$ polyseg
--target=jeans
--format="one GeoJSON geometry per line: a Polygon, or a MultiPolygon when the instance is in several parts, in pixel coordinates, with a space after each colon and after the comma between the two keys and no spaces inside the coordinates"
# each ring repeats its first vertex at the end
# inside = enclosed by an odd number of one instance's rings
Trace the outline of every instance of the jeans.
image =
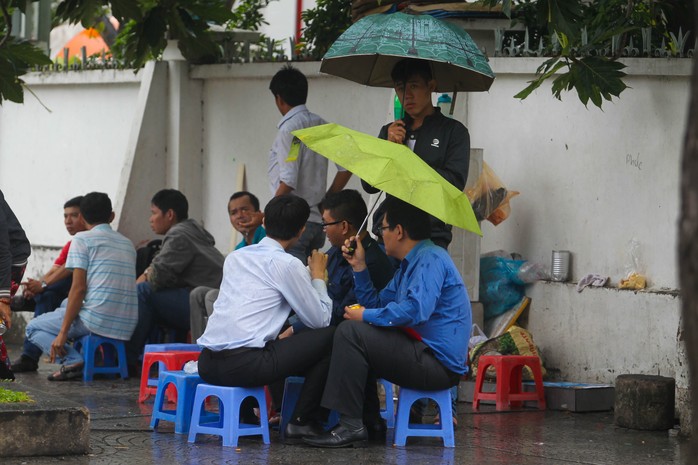
{"type": "MultiPolygon", "coordinates": [[[[43,353],[50,354],[51,346],[61,329],[62,324],[66,311],[66,307],[62,306],[54,311],[39,316],[31,320],[27,326],[26,333],[26,337],[31,343],[40,348],[43,353]]],[[[64,365],[73,365],[84,361],[82,355],[74,348],[72,344],[65,344],[66,355],[58,359],[58,362],[64,365]]],[[[73,322],[67,335],[68,339],[77,339],[91,333],[78,316],[73,322]]]]}
{"type": "MultiPolygon", "coordinates": [[[[45,288],[44,292],[33,297],[36,304],[34,315],[35,318],[39,316],[53,311],[60,306],[63,301],[67,298],[72,282],[72,276],[53,283],[45,288]]],[[[33,344],[25,337],[22,351],[22,355],[26,356],[38,362],[42,352],[41,348],[33,344]]]]}
{"type": "Polygon", "coordinates": [[[190,331],[190,321],[189,288],[171,288],[154,291],[148,282],[144,282],[137,285],[139,320],[130,341],[126,342],[127,361],[129,365],[138,365],[138,359],[153,328],[158,325],[183,331],[190,331]]]}
{"type": "Polygon", "coordinates": [[[307,222],[303,233],[295,245],[287,251],[289,253],[297,258],[299,258],[304,265],[308,264],[307,260],[314,249],[321,249],[325,243],[325,236],[321,223],[307,222]]]}

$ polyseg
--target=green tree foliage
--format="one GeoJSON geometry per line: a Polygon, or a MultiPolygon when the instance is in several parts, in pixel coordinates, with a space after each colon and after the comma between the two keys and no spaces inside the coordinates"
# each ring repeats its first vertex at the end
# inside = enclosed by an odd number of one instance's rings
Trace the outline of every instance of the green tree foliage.
{"type": "Polygon", "coordinates": [[[26,3],[19,1],[0,0],[0,105],[5,100],[23,104],[23,88],[24,82],[20,77],[25,74],[32,66],[50,64],[50,60],[42,51],[36,48],[28,42],[15,39],[12,35],[12,27],[11,16],[13,11],[17,8],[25,9],[26,3]]]}
{"type": "MultiPolygon", "coordinates": [[[[57,22],[81,23],[85,27],[90,27],[100,22],[105,10],[109,10],[124,27],[111,51],[127,66],[139,68],[149,59],[160,56],[170,38],[177,40],[183,55],[194,63],[214,62],[221,54],[220,48],[214,41],[209,29],[211,24],[224,24],[233,18],[232,13],[221,0],[61,0],[54,11],[57,22]]],[[[0,104],[5,100],[23,102],[23,81],[19,78],[32,67],[50,64],[50,60],[38,49],[28,43],[15,40],[12,36],[11,25],[11,14],[16,9],[24,10],[28,0],[0,0],[0,104]]]]}
{"type": "MultiPolygon", "coordinates": [[[[143,66],[147,60],[159,56],[167,44],[168,39],[177,40],[182,54],[189,60],[195,63],[213,63],[220,55],[220,48],[215,42],[209,30],[210,23],[223,24],[232,18],[232,14],[220,0],[114,0],[111,2],[112,14],[126,27],[120,32],[114,52],[126,65],[138,68],[143,66]]],[[[85,26],[85,19],[93,22],[101,4],[95,0],[63,0],[56,13],[63,19],[74,22],[81,17],[85,26]],[[76,6],[83,2],[85,7],[76,6]],[[82,11],[76,16],[76,10],[82,11]],[[66,8],[60,9],[63,4],[66,8]]]]}
{"type": "Polygon", "coordinates": [[[233,10],[231,19],[228,24],[228,28],[240,29],[250,31],[258,31],[261,26],[269,24],[265,20],[261,10],[269,4],[270,0],[241,0],[233,10]]]}
{"type": "MultiPolygon", "coordinates": [[[[538,36],[546,36],[549,50],[556,53],[538,68],[536,78],[515,97],[525,98],[545,81],[552,78],[552,94],[559,99],[563,92],[575,90],[585,106],[590,101],[597,106],[618,96],[627,87],[624,83],[624,65],[617,61],[619,54],[631,34],[637,34],[640,28],[651,26],[656,34],[667,36],[667,24],[692,15],[681,0],[608,0],[589,2],[585,0],[481,0],[484,5],[500,6],[507,15],[525,23],[538,36]],[[613,36],[621,36],[620,45],[611,56],[600,55],[594,51],[608,46],[613,36]],[[553,50],[553,37],[557,44],[553,50]]],[[[110,12],[124,25],[111,51],[125,66],[140,67],[148,60],[160,56],[169,39],[176,39],[184,56],[195,64],[213,62],[220,57],[221,49],[214,41],[209,31],[210,24],[226,24],[230,27],[257,30],[264,21],[261,10],[271,0],[241,0],[233,12],[222,0],[60,0],[55,10],[56,22],[81,22],[86,28],[102,22],[106,10],[110,12]]],[[[27,0],[0,0],[0,100],[23,101],[23,83],[20,77],[33,67],[49,64],[49,58],[28,43],[12,38],[10,16],[13,10],[25,8],[27,0]]],[[[302,13],[306,26],[303,32],[304,55],[316,59],[321,58],[333,42],[351,23],[351,0],[318,0],[316,7],[302,13]]]]}
{"type": "Polygon", "coordinates": [[[624,65],[618,61],[631,35],[637,44],[641,43],[640,29],[650,27],[655,35],[668,37],[668,18],[683,7],[674,0],[608,0],[589,2],[581,0],[482,0],[485,5],[493,6],[501,5],[506,15],[527,26],[535,40],[542,36],[548,45],[548,53],[554,55],[538,68],[535,79],[514,97],[524,99],[547,80],[552,79],[552,94],[560,100],[563,91],[575,90],[581,102],[586,106],[589,101],[601,109],[604,100],[611,101],[613,97],[618,97],[627,87],[624,82],[624,65]],[[608,56],[599,54],[598,49],[610,49],[608,56]],[[615,47],[610,47],[614,36],[620,38],[615,47]]]}
{"type": "Polygon", "coordinates": [[[302,34],[302,39],[306,54],[312,58],[318,60],[322,58],[332,44],[351,24],[351,0],[317,0],[316,8],[307,10],[302,13],[302,18],[306,25],[302,34]]]}

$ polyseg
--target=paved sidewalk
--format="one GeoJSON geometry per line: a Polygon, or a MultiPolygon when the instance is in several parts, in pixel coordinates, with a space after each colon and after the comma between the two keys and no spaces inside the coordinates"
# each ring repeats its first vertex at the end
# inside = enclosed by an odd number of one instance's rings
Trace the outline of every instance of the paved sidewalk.
{"type": "MultiPolygon", "coordinates": [[[[392,430],[385,444],[373,444],[365,449],[322,450],[301,446],[285,446],[279,441],[277,432],[272,432],[272,445],[264,446],[259,437],[241,438],[238,449],[222,447],[219,438],[205,437],[190,445],[185,436],[174,434],[171,423],[163,422],[156,433],[149,429],[152,400],[144,404],[137,403],[139,380],[97,380],[91,383],[73,381],[57,383],[45,379],[56,367],[42,362],[38,373],[17,374],[17,382],[45,392],[47,397],[62,397],[84,404],[91,412],[90,454],[86,456],[6,458],[1,462],[8,465],[71,464],[267,464],[348,464],[355,465],[367,463],[404,464],[516,464],[520,465],[581,464],[657,465],[686,463],[687,441],[671,433],[634,431],[613,426],[613,412],[584,414],[530,410],[502,413],[494,412],[493,407],[484,406],[479,413],[473,413],[470,404],[460,403],[459,426],[456,432],[456,449],[442,448],[440,441],[425,438],[410,439],[406,447],[392,447],[392,430]]],[[[12,434],[11,425],[2,425],[2,434],[12,434]]],[[[18,354],[17,347],[11,347],[12,359],[18,354]]]]}

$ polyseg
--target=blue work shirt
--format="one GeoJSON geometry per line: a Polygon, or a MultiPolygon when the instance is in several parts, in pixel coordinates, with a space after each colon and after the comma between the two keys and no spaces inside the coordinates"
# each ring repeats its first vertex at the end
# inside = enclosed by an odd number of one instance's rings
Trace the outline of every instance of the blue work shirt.
{"type": "Polygon", "coordinates": [[[446,250],[436,245],[430,240],[423,240],[416,245],[402,261],[391,282],[379,293],[373,287],[367,270],[354,274],[354,290],[360,304],[366,308],[363,314],[363,321],[378,326],[411,328],[419,334],[422,340],[433,352],[435,357],[448,369],[455,373],[462,374],[467,372],[466,358],[472,323],[471,306],[465,285],[455,265],[446,250]]]}

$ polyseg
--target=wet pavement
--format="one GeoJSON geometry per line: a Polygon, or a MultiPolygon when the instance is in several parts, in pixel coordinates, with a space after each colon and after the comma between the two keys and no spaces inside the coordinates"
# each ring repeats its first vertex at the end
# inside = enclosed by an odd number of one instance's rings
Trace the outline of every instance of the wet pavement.
{"type": "MultiPolygon", "coordinates": [[[[181,464],[298,464],[343,463],[355,465],[365,463],[406,464],[508,464],[531,465],[566,464],[620,464],[644,465],[693,463],[686,456],[688,449],[688,441],[670,432],[643,432],[614,427],[612,412],[578,414],[566,412],[528,410],[502,413],[495,412],[493,406],[484,406],[475,414],[468,403],[460,403],[455,449],[442,448],[440,440],[428,438],[409,438],[406,447],[392,447],[392,429],[384,444],[372,444],[366,449],[323,450],[300,446],[287,446],[281,443],[276,432],[271,433],[271,445],[264,445],[259,437],[241,438],[238,448],[222,447],[220,437],[200,436],[196,444],[188,444],[186,435],[174,435],[172,423],[162,422],[156,433],[149,429],[152,398],[144,404],[137,403],[139,380],[99,379],[87,384],[80,381],[50,382],[45,378],[56,367],[42,362],[38,373],[17,374],[17,383],[45,393],[46,398],[67,399],[86,405],[91,415],[90,454],[82,456],[2,458],[1,463],[11,465],[31,465],[64,463],[77,464],[181,464]]],[[[11,427],[3,425],[2,434],[11,434],[11,427]]],[[[18,353],[16,348],[10,347],[12,359],[18,353]]]]}

